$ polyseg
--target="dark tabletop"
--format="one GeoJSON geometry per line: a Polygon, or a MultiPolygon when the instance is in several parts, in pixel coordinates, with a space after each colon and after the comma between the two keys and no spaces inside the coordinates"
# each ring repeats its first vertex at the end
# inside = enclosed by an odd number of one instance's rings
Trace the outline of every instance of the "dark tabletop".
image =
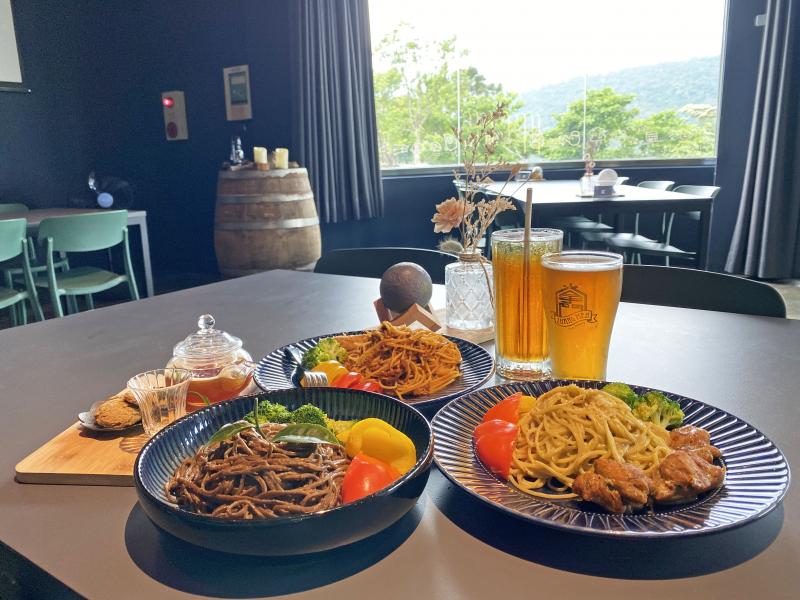
{"type": "MultiPolygon", "coordinates": [[[[31,563],[53,577],[52,586],[63,585],[89,598],[173,598],[190,596],[257,597],[303,592],[302,598],[425,598],[558,597],[671,599],[680,597],[715,598],[796,598],[795,571],[800,562],[800,493],[794,484],[781,507],[759,521],[734,531],[684,541],[627,543],[572,535],[526,524],[469,499],[435,471],[416,509],[388,530],[355,545],[321,554],[287,559],[240,558],[203,551],[159,533],[138,508],[133,488],[25,485],[13,481],[14,464],[75,421],[78,412],[121,387],[130,375],[165,364],[174,344],[193,331],[199,314],[213,313],[220,328],[241,337],[255,358],[296,339],[376,324],[372,304],[378,293],[378,280],[274,271],[0,332],[0,434],[4,450],[0,455],[0,542],[31,563]]],[[[723,408],[752,423],[781,447],[796,474],[800,452],[800,322],[622,303],[612,339],[608,375],[612,379],[673,391],[723,408]]],[[[442,289],[438,288],[434,304],[442,306],[442,289]]]]}

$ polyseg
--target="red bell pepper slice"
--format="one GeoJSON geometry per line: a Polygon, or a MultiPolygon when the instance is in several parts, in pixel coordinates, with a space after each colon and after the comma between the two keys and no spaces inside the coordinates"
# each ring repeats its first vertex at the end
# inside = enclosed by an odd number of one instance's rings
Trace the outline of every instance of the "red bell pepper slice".
{"type": "Polygon", "coordinates": [[[358,373],[354,372],[350,372],[340,376],[333,382],[332,387],[341,388],[353,388],[360,384],[363,380],[362,376],[358,373]]]}
{"type": "Polygon", "coordinates": [[[494,420],[500,420],[516,424],[519,420],[519,409],[520,401],[523,395],[523,392],[516,392],[501,401],[486,412],[483,418],[483,422],[494,420]]]}
{"type": "Polygon", "coordinates": [[[378,491],[386,487],[401,477],[399,471],[387,463],[360,453],[352,459],[344,477],[342,487],[342,499],[344,503],[353,502],[378,491]]]}
{"type": "Polygon", "coordinates": [[[475,430],[473,434],[476,453],[481,462],[492,472],[500,476],[504,479],[508,479],[510,468],[512,461],[515,442],[519,428],[516,424],[498,419],[482,422],[475,430]]]}

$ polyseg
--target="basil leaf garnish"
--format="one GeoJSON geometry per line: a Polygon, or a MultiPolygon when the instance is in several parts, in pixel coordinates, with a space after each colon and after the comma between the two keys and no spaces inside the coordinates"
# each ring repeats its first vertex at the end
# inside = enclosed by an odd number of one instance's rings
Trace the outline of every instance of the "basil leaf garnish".
{"type": "Polygon", "coordinates": [[[275,435],[272,439],[273,442],[283,442],[299,444],[323,444],[342,445],[334,433],[325,427],[317,424],[301,423],[288,425],[275,435]]]}
{"type": "Polygon", "coordinates": [[[254,427],[253,423],[243,420],[233,422],[223,425],[206,443],[206,445],[210,445],[221,442],[230,438],[241,432],[254,427]]]}

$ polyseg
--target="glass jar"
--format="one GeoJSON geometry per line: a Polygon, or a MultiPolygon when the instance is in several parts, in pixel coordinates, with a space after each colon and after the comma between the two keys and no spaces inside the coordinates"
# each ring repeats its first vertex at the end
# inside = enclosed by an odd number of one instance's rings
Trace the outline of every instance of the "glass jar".
{"type": "Polygon", "coordinates": [[[474,252],[465,252],[458,255],[458,261],[445,266],[446,302],[446,324],[448,328],[464,330],[480,330],[493,327],[494,311],[491,298],[493,273],[491,263],[482,257],[479,249],[474,252]]]}
{"type": "Polygon", "coordinates": [[[244,349],[242,340],[225,332],[214,329],[215,320],[213,316],[207,314],[199,316],[198,323],[199,330],[185,339],[174,347],[172,359],[167,363],[167,368],[174,367],[186,369],[192,372],[192,378],[189,384],[186,403],[187,413],[213,403],[239,396],[250,384],[255,366],[249,353],[244,349]]]}

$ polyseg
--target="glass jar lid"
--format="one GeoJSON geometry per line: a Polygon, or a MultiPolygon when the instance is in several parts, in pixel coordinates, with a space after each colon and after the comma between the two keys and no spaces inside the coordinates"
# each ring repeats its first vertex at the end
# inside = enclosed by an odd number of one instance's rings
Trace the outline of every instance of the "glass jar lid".
{"type": "Polygon", "coordinates": [[[243,344],[242,340],[223,331],[214,329],[215,320],[212,315],[206,314],[200,316],[197,323],[199,328],[197,332],[190,335],[174,347],[173,353],[175,357],[185,358],[192,362],[213,363],[223,364],[233,362],[236,354],[243,344]]]}

